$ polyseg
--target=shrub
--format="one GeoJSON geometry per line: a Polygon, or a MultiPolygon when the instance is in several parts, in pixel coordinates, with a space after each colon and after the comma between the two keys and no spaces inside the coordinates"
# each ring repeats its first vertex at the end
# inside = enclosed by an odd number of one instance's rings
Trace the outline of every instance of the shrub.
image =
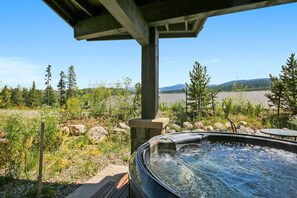
{"type": "Polygon", "coordinates": [[[66,108],[68,115],[69,119],[80,118],[81,114],[81,110],[82,104],[80,100],[77,98],[73,97],[67,100],[67,110],[66,108]]]}

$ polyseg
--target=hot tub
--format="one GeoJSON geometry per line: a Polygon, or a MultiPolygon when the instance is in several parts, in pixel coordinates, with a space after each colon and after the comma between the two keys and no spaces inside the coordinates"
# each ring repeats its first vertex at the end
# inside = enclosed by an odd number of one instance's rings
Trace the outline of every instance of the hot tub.
{"type": "Polygon", "coordinates": [[[194,133],[179,133],[157,136],[141,146],[131,157],[129,169],[130,179],[130,196],[133,197],[200,197],[287,197],[297,197],[297,143],[269,138],[249,135],[244,135],[225,133],[194,133]]]}

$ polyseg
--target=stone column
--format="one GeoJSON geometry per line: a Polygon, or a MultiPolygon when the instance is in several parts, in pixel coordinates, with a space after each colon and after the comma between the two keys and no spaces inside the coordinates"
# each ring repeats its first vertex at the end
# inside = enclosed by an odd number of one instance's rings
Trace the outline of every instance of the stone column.
{"type": "Polygon", "coordinates": [[[129,125],[131,129],[131,153],[132,153],[137,150],[138,147],[153,137],[158,135],[163,134],[166,132],[166,126],[167,126],[169,122],[169,118],[157,118],[155,119],[133,119],[129,121],[129,125]]]}

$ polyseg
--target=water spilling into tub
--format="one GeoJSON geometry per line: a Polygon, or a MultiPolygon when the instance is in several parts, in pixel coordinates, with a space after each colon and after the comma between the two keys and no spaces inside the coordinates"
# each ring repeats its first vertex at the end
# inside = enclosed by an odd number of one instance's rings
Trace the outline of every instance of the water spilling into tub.
{"type": "Polygon", "coordinates": [[[251,145],[231,143],[212,143],[208,141],[202,141],[200,145],[190,145],[182,147],[176,152],[158,152],[158,155],[152,156],[148,163],[148,165],[154,175],[178,193],[181,197],[276,197],[297,197],[297,154],[278,149],[251,145]]]}

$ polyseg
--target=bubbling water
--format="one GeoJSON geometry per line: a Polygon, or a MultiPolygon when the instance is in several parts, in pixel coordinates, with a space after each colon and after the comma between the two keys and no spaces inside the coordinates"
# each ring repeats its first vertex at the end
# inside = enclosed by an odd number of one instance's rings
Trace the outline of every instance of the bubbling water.
{"type": "Polygon", "coordinates": [[[175,191],[182,197],[277,197],[297,197],[297,154],[278,149],[253,145],[230,143],[212,143],[208,141],[203,141],[198,147],[193,145],[185,146],[179,149],[178,152],[166,153],[160,153],[149,160],[148,165],[154,175],[175,191]]]}

